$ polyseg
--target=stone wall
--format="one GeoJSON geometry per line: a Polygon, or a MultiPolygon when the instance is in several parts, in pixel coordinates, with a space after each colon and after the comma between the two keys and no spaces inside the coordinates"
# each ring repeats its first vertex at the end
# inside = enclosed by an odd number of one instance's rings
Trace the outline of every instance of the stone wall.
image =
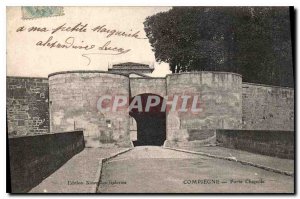
{"type": "Polygon", "coordinates": [[[99,111],[97,108],[97,102],[101,96],[107,95],[112,96],[120,95],[129,97],[129,79],[127,76],[115,74],[111,74],[99,71],[73,71],[71,72],[63,72],[51,74],[49,76],[49,88],[50,110],[50,130],[54,133],[79,129],[84,131],[84,135],[87,147],[112,146],[116,145],[121,146],[131,146],[129,127],[129,115],[127,110],[118,110],[117,112],[107,111],[99,111]]]}
{"type": "Polygon", "coordinates": [[[11,181],[11,189],[12,193],[23,193],[28,191],[39,184],[43,180],[63,165],[69,159],[84,149],[84,143],[82,130],[75,132],[71,132],[52,134],[34,136],[30,136],[14,138],[9,138],[9,153],[11,181]]]}
{"type": "Polygon", "coordinates": [[[131,97],[133,97],[140,94],[149,93],[155,94],[160,96],[163,97],[166,95],[166,82],[165,78],[130,78],[130,87],[131,97]]]}
{"type": "Polygon", "coordinates": [[[276,156],[274,157],[293,159],[294,157],[294,131],[277,131],[255,130],[217,130],[217,141],[219,145],[224,147],[242,150],[248,151],[253,153],[257,153],[270,156],[276,156]]]}
{"type": "Polygon", "coordinates": [[[205,140],[209,142],[215,138],[215,132],[210,130],[223,129],[237,129],[241,128],[242,110],[242,79],[240,75],[232,73],[220,72],[200,72],[196,73],[186,73],[167,75],[167,92],[168,96],[177,95],[187,95],[198,96],[200,101],[198,106],[201,110],[201,112],[194,114],[190,112],[185,113],[175,112],[169,112],[167,116],[167,141],[172,142],[177,142],[198,141],[205,140]],[[208,135],[203,137],[199,134],[208,135]]]}
{"type": "Polygon", "coordinates": [[[177,112],[167,113],[166,135],[168,141],[177,142],[200,142],[210,143],[215,141],[215,129],[235,129],[264,130],[294,130],[294,89],[248,83],[242,83],[242,77],[238,74],[223,72],[198,72],[171,74],[164,78],[135,77],[131,78],[125,75],[96,71],[73,71],[69,72],[60,72],[49,75],[49,79],[43,78],[7,77],[7,117],[9,137],[49,133],[49,126],[52,133],[75,130],[83,130],[87,146],[113,146],[117,145],[128,146],[130,142],[130,116],[126,110],[115,112],[100,112],[97,108],[97,100],[104,95],[119,95],[131,97],[142,94],[149,93],[155,94],[163,97],[167,96],[171,97],[175,95],[184,96],[182,95],[198,96],[199,98],[201,112],[197,114],[177,112]]]}
{"type": "Polygon", "coordinates": [[[279,130],[294,131],[294,89],[290,88],[279,87],[273,86],[263,85],[248,83],[243,83],[243,96],[242,94],[243,104],[242,108],[243,114],[243,129],[254,130],[279,130]]]}
{"type": "Polygon", "coordinates": [[[8,136],[11,137],[32,135],[39,134],[45,134],[49,132],[49,123],[48,84],[48,79],[46,78],[15,77],[7,77],[7,96],[6,100],[7,104],[7,114],[8,136]]]}

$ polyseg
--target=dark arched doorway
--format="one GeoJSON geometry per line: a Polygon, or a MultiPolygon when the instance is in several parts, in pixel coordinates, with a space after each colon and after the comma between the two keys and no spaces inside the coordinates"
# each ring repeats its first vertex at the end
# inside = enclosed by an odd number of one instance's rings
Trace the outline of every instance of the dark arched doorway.
{"type": "Polygon", "coordinates": [[[163,98],[158,95],[148,93],[146,94],[142,94],[132,97],[130,100],[131,103],[135,98],[140,98],[142,106],[142,110],[137,108],[133,108],[129,113],[131,117],[132,117],[136,120],[137,128],[137,140],[133,142],[134,146],[151,145],[162,146],[166,138],[166,115],[165,111],[161,112],[161,107],[163,102],[163,98]],[[157,96],[159,99],[159,104],[150,108],[148,112],[146,109],[147,100],[149,96],[157,96]]]}

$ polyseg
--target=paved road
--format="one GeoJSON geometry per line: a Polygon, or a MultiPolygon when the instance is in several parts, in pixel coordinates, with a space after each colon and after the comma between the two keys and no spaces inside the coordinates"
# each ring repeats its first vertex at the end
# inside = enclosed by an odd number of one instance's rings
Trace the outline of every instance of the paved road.
{"type": "Polygon", "coordinates": [[[86,183],[87,181],[91,182],[95,181],[96,174],[99,167],[99,163],[100,159],[108,157],[116,153],[124,150],[124,148],[107,149],[95,148],[85,148],[84,150],[73,157],[61,167],[44,180],[38,185],[31,190],[30,193],[90,193],[94,185],[86,183]]]}
{"type": "Polygon", "coordinates": [[[293,177],[278,174],[235,162],[210,158],[199,155],[189,154],[182,152],[174,151],[152,146],[138,147],[107,162],[103,166],[100,184],[98,188],[98,192],[120,193],[134,193],[138,192],[159,193],[196,193],[229,192],[253,192],[257,193],[274,192],[278,193],[287,192],[293,192],[293,177]]]}

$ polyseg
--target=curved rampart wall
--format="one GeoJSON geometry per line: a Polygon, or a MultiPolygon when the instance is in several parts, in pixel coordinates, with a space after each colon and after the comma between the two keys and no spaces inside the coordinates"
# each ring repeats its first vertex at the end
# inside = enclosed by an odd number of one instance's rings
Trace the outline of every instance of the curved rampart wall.
{"type": "Polygon", "coordinates": [[[76,130],[83,130],[86,143],[86,146],[97,147],[103,145],[111,145],[128,146],[130,145],[129,132],[129,116],[127,110],[117,111],[119,112],[105,111],[102,112],[97,109],[97,102],[100,97],[105,95],[116,96],[116,95],[129,96],[129,78],[123,75],[113,74],[102,72],[82,72],[64,72],[52,74],[49,75],[49,88],[50,110],[50,130],[52,133],[76,130]]]}
{"type": "Polygon", "coordinates": [[[209,142],[215,139],[215,129],[240,129],[242,120],[242,78],[239,74],[223,72],[206,72],[191,73],[185,73],[168,75],[166,79],[167,87],[167,94],[169,97],[175,95],[181,96],[185,95],[195,97],[193,96],[198,96],[198,103],[197,107],[200,111],[195,114],[190,111],[184,112],[176,111],[174,112],[170,111],[167,116],[167,140],[172,142],[183,141],[198,141],[209,142]]]}

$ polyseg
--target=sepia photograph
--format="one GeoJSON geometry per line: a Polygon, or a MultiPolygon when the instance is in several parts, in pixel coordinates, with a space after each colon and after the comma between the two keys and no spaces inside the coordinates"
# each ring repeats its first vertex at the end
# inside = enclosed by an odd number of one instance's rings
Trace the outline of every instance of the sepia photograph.
{"type": "Polygon", "coordinates": [[[295,151],[296,144],[295,95],[296,78],[295,61],[295,7],[289,6],[119,6],[6,6],[6,150],[7,193],[36,194],[68,193],[101,194],[136,194],[181,194],[185,193],[208,194],[238,193],[243,194],[295,194],[295,151]]]}

